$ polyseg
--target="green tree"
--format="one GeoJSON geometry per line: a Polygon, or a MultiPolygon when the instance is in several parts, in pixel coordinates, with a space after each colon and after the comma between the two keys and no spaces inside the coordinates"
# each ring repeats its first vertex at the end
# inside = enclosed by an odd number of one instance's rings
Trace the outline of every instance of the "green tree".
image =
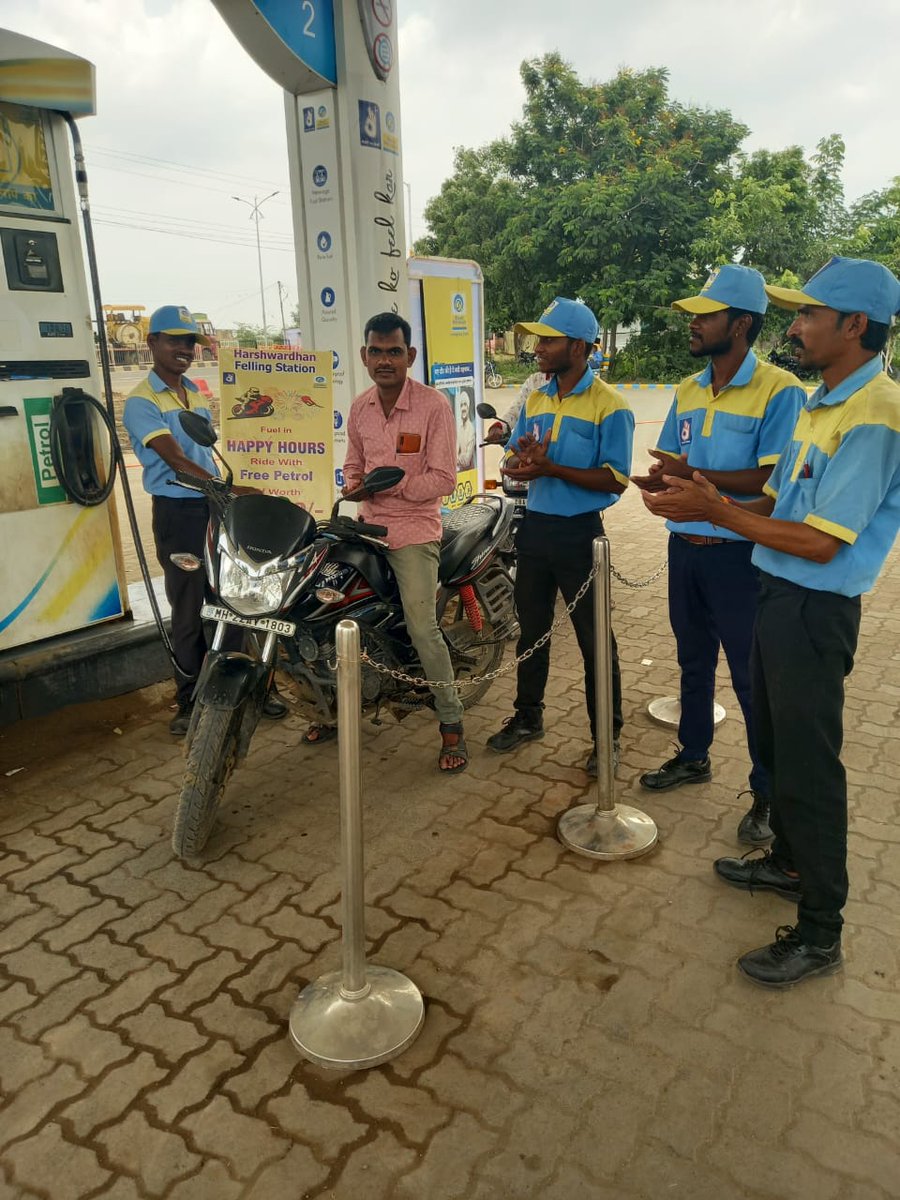
{"type": "Polygon", "coordinates": [[[696,261],[706,269],[725,262],[737,262],[757,268],[769,279],[789,271],[805,278],[823,264],[848,228],[840,175],[844,158],[844,142],[837,134],[821,139],[809,160],[799,145],[778,151],[760,150],[750,155],[735,155],[728,184],[719,188],[711,195],[710,210],[700,229],[692,250],[696,261]]]}
{"type": "Polygon", "coordinates": [[[259,344],[264,344],[273,340],[271,331],[265,336],[261,325],[240,322],[235,329],[235,338],[239,346],[243,348],[254,348],[259,344]]]}
{"type": "Polygon", "coordinates": [[[848,220],[849,232],[841,248],[843,253],[871,258],[883,262],[896,274],[900,274],[900,176],[896,176],[890,185],[883,189],[866,194],[851,206],[848,220]]]}
{"type": "Polygon", "coordinates": [[[534,314],[557,293],[581,298],[593,308],[609,333],[613,358],[617,326],[650,316],[656,306],[668,304],[696,272],[690,249],[708,209],[709,196],[728,179],[728,163],[748,130],[728,113],[680,105],[668,96],[668,73],[662,68],[640,71],[622,70],[606,84],[584,83],[555,52],[521,66],[526,95],[522,118],[508,136],[479,151],[458,151],[454,173],[424,211],[431,233],[417,246],[426,252],[475,258],[485,269],[487,324],[497,327],[534,314]]]}

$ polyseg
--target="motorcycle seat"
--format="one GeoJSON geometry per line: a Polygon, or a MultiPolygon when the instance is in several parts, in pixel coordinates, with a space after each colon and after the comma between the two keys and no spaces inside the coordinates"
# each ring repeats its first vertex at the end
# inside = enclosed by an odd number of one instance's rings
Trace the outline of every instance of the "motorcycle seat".
{"type": "Polygon", "coordinates": [[[466,504],[442,515],[443,528],[440,549],[439,578],[442,583],[448,583],[461,575],[467,574],[470,562],[477,548],[484,548],[504,521],[505,509],[501,504],[491,503],[466,504]]]}
{"type": "Polygon", "coordinates": [[[316,522],[309,512],[292,503],[285,498],[251,494],[237,496],[229,506],[223,519],[224,528],[234,544],[240,546],[249,559],[259,563],[286,557],[312,542],[316,535],[316,522]]]}

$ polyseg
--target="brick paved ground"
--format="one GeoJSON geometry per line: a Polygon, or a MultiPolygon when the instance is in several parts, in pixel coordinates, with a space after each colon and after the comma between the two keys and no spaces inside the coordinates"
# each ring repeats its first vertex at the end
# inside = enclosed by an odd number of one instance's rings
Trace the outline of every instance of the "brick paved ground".
{"type": "MultiPolygon", "coordinates": [[[[900,1195],[900,903],[899,556],[896,551],[878,589],[866,602],[858,663],[847,692],[847,749],[852,821],[845,971],[784,994],[767,993],[738,977],[733,960],[792,917],[791,905],[771,895],[749,897],[715,882],[711,860],[732,851],[748,764],[732,695],[722,685],[729,716],[716,738],[713,783],[657,797],[640,792],[635,777],[667,755],[669,735],[646,717],[647,700],[675,690],[676,667],[665,615],[664,578],[643,592],[613,588],[627,704],[618,797],[649,812],[660,825],[660,846],[643,860],[599,865],[564,851],[554,836],[557,815],[589,792],[581,767],[588,745],[572,636],[557,638],[548,702],[548,736],[512,757],[492,756],[482,744],[508,710],[513,684],[504,679],[467,718],[472,767],[454,780],[437,777],[435,727],[427,715],[363,729],[369,955],[410,975],[427,997],[425,1029],[409,1052],[384,1067],[356,1074],[333,1074],[298,1060],[285,1026],[299,987],[340,962],[336,745],[300,747],[301,715],[262,729],[246,765],[235,775],[205,862],[192,867],[173,860],[168,841],[182,761],[167,732],[166,688],[0,731],[3,766],[0,811],[0,1198],[218,1200],[317,1197],[357,1200],[728,1198],[879,1200],[900,1195]]],[[[663,558],[663,533],[631,496],[610,519],[615,563],[631,577],[649,573],[663,558]]]]}

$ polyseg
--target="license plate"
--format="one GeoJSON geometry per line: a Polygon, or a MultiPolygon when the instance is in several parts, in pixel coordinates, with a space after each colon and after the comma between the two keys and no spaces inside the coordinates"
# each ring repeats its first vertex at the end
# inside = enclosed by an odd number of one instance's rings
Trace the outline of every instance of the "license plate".
{"type": "Polygon", "coordinates": [[[296,627],[294,623],[274,618],[250,618],[238,615],[223,607],[204,605],[201,610],[202,618],[210,621],[223,622],[241,627],[272,633],[282,636],[290,636],[294,634],[296,627]]]}

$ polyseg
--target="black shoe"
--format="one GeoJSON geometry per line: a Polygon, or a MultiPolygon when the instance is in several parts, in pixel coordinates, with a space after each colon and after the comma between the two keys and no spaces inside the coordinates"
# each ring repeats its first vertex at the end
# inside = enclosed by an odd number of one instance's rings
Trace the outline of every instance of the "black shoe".
{"type": "Polygon", "coordinates": [[[821,947],[803,942],[798,930],[791,926],[781,926],[776,931],[776,940],[769,945],[745,954],[738,959],[738,969],[752,981],[765,987],[783,989],[816,975],[831,974],[841,969],[843,963],[840,940],[827,947],[821,947]]]}
{"type": "Polygon", "coordinates": [[[503,753],[512,751],[525,742],[542,739],[545,735],[542,725],[530,723],[519,711],[506,720],[502,729],[487,739],[487,746],[496,752],[503,753]]]}
{"type": "MultiPolygon", "coordinates": [[[[590,754],[585,765],[585,772],[596,778],[598,772],[597,763],[597,753],[595,749],[590,754]]],[[[614,771],[618,768],[620,756],[620,743],[618,739],[613,742],[613,767],[614,771]]]]}
{"type": "Polygon", "coordinates": [[[803,895],[799,877],[788,873],[772,859],[771,851],[764,851],[760,857],[752,858],[745,856],[741,859],[728,857],[717,859],[714,864],[714,870],[723,880],[733,886],[750,892],[761,891],[770,891],[790,900],[799,901],[803,895]]]}
{"type": "Polygon", "coordinates": [[[649,790],[663,790],[691,783],[703,783],[712,779],[711,765],[709,757],[699,761],[682,760],[677,756],[665,762],[657,771],[642,774],[639,781],[642,787],[649,790]]]}
{"type": "Polygon", "coordinates": [[[262,714],[268,718],[274,720],[279,720],[286,716],[289,710],[288,706],[279,696],[277,691],[273,686],[268,693],[262,707],[262,714]]]}
{"type": "Polygon", "coordinates": [[[184,737],[188,730],[190,723],[193,710],[193,702],[187,702],[179,705],[178,713],[172,719],[169,724],[169,729],[170,733],[177,737],[184,737]]]}
{"type": "MultiPolygon", "coordinates": [[[[752,805],[739,823],[737,834],[738,842],[755,846],[764,846],[773,839],[774,835],[769,825],[770,805],[770,798],[750,789],[752,805]]],[[[740,792],[738,798],[747,792],[740,792]]]]}

